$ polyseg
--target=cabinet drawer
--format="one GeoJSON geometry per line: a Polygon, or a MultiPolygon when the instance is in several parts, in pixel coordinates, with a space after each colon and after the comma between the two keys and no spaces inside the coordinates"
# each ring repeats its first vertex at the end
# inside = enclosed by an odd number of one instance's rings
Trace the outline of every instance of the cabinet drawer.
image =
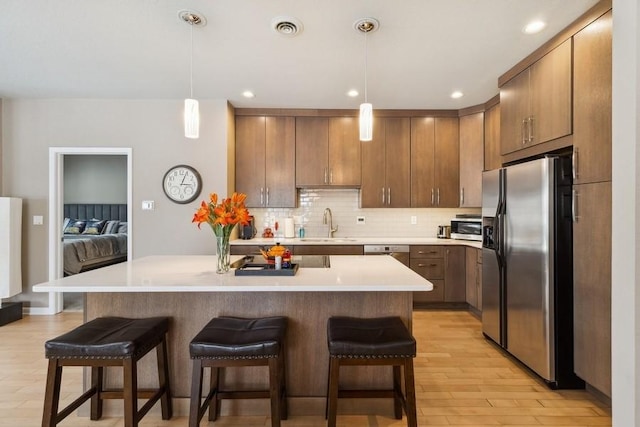
{"type": "Polygon", "coordinates": [[[429,280],[433,285],[433,290],[429,292],[413,292],[414,303],[427,302],[444,302],[444,280],[429,280]]]}
{"type": "Polygon", "coordinates": [[[444,250],[442,246],[410,246],[410,258],[444,258],[444,250]]]}
{"type": "Polygon", "coordinates": [[[444,259],[410,259],[410,268],[414,271],[419,274],[423,277],[427,279],[444,279],[444,259]]]}

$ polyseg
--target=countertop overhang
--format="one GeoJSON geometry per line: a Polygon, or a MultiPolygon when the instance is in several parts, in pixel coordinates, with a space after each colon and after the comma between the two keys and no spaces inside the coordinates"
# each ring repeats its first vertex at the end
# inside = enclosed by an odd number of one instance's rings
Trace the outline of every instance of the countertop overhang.
{"type": "MultiPolygon", "coordinates": [[[[216,274],[216,256],[198,255],[185,255],[181,256],[149,256],[35,285],[33,287],[33,292],[367,292],[432,291],[433,284],[392,257],[339,255],[331,257],[331,268],[300,268],[295,276],[235,276],[233,269],[224,274],[216,274]]],[[[243,256],[231,256],[232,263],[243,256]]]]}
{"type": "Polygon", "coordinates": [[[479,241],[451,239],[445,239],[429,237],[332,237],[334,238],[322,237],[288,238],[265,238],[258,237],[251,239],[237,239],[230,242],[233,245],[243,246],[248,245],[266,246],[268,247],[279,243],[285,246],[289,245],[293,246],[298,245],[459,245],[477,248],[481,248],[483,244],[479,241]]]}

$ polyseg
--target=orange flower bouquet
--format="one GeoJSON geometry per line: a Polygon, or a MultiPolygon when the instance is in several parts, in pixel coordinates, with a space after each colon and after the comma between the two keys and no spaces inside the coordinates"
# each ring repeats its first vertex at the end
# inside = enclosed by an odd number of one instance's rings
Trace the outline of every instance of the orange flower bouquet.
{"type": "Polygon", "coordinates": [[[218,204],[218,197],[216,193],[211,193],[209,202],[202,201],[200,207],[193,217],[192,222],[198,223],[198,229],[204,221],[210,226],[216,236],[217,248],[217,273],[224,273],[230,270],[230,247],[229,242],[230,236],[236,224],[249,225],[249,213],[244,204],[247,196],[242,193],[238,193],[234,192],[230,198],[223,199],[218,204]]]}

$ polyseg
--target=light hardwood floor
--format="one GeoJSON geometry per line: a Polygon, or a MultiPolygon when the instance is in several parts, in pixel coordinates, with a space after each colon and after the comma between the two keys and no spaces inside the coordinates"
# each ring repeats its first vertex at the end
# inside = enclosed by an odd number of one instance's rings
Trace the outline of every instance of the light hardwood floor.
{"type": "MultiPolygon", "coordinates": [[[[480,322],[466,311],[415,311],[414,316],[414,334],[418,342],[418,356],[415,361],[418,408],[418,421],[420,426],[561,426],[568,427],[611,426],[611,409],[584,391],[552,391],[515,362],[504,355],[482,337],[480,322]]],[[[23,320],[0,327],[0,426],[27,427],[40,425],[46,372],[43,344],[45,340],[67,331],[81,323],[81,313],[65,313],[54,316],[27,316],[23,320]]],[[[370,416],[338,415],[338,426],[396,427],[406,425],[404,420],[400,421],[383,416],[370,416]]],[[[269,417],[224,417],[209,425],[204,419],[201,425],[257,427],[270,426],[269,417]]],[[[81,370],[77,368],[65,368],[62,397],[67,402],[74,398],[73,394],[81,389],[81,370]]],[[[93,422],[72,413],[60,426],[115,427],[123,425],[122,420],[114,417],[93,422]]],[[[154,414],[150,414],[142,421],[141,426],[175,427],[188,425],[186,417],[175,417],[169,421],[163,421],[154,414]]],[[[306,427],[325,426],[323,417],[292,417],[282,425],[306,427]]]]}

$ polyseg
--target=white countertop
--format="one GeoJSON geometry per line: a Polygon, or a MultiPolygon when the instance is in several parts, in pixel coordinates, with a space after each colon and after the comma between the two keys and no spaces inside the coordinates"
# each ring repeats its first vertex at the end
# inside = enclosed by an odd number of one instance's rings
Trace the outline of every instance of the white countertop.
{"type": "MultiPolygon", "coordinates": [[[[289,292],[402,291],[430,291],[434,288],[430,282],[390,256],[351,256],[343,255],[330,257],[331,268],[300,268],[295,276],[235,276],[233,269],[224,275],[215,273],[216,256],[197,256],[149,256],[32,286],[34,292],[233,292],[289,292]]],[[[241,256],[231,256],[231,262],[241,258],[241,256]]]]}
{"type": "Polygon", "coordinates": [[[336,237],[332,238],[322,237],[308,237],[304,238],[255,238],[246,240],[238,239],[231,241],[231,245],[253,245],[270,247],[278,242],[282,245],[384,245],[462,245],[477,248],[481,248],[483,244],[479,241],[448,239],[443,239],[431,237],[336,237]]]}

